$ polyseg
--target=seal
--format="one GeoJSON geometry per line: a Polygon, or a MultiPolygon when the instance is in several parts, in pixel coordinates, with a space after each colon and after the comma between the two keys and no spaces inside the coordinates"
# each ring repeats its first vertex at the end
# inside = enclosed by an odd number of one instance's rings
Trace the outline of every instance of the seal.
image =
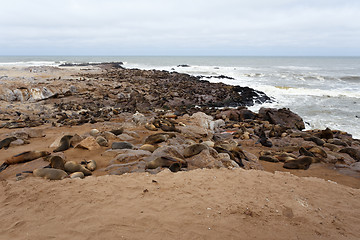
{"type": "Polygon", "coordinates": [[[315,157],[315,155],[311,152],[310,152],[303,147],[302,146],[299,150],[300,155],[308,156],[311,157],[315,157]]]}
{"type": "Polygon", "coordinates": [[[259,160],[263,161],[272,162],[278,162],[280,161],[276,158],[272,156],[268,155],[262,155],[264,156],[260,156],[259,159],[259,160]]]}
{"type": "Polygon", "coordinates": [[[186,147],[183,152],[183,156],[186,158],[188,158],[198,154],[205,149],[207,149],[207,146],[203,144],[193,144],[193,145],[186,147]]]}
{"type": "Polygon", "coordinates": [[[338,152],[341,153],[346,153],[356,161],[359,162],[360,160],[360,150],[350,147],[347,147],[342,149],[338,152]]]}
{"type": "Polygon", "coordinates": [[[66,135],[62,137],[60,141],[60,146],[54,150],[53,151],[53,152],[57,152],[64,151],[70,148],[70,141],[73,136],[71,135],[66,135]]]}
{"type": "Polygon", "coordinates": [[[158,130],[154,124],[150,123],[146,123],[145,126],[145,128],[151,131],[158,131],[158,130]]]}
{"type": "Polygon", "coordinates": [[[332,130],[328,128],[325,128],[327,129],[321,131],[319,135],[320,138],[327,139],[332,139],[334,136],[332,130]]]}
{"type": "Polygon", "coordinates": [[[0,142],[0,149],[5,148],[3,149],[8,149],[8,148],[10,145],[10,143],[18,139],[15,137],[9,137],[7,138],[6,138],[1,141],[0,142]]]}
{"type": "Polygon", "coordinates": [[[86,176],[92,175],[91,171],[87,169],[83,166],[73,161],[69,161],[65,163],[64,167],[66,172],[72,173],[77,172],[82,172],[86,176]]]}
{"type": "Polygon", "coordinates": [[[27,151],[22,153],[21,153],[14,156],[6,160],[5,161],[0,167],[0,172],[7,168],[10,165],[27,162],[30,161],[46,156],[50,155],[50,153],[46,151],[27,151]]]}
{"type": "Polygon", "coordinates": [[[83,172],[75,172],[71,174],[68,176],[72,179],[78,178],[83,179],[85,176],[83,172]]]}
{"type": "Polygon", "coordinates": [[[161,156],[163,157],[159,157],[154,160],[147,163],[146,164],[145,169],[155,169],[159,167],[167,167],[171,170],[169,171],[175,172],[179,171],[182,167],[186,167],[187,166],[187,162],[184,160],[179,158],[167,156],[161,156]]]}
{"type": "Polygon", "coordinates": [[[42,168],[40,169],[36,169],[33,171],[33,175],[36,177],[40,177],[51,180],[61,180],[68,177],[68,174],[64,171],[59,169],[47,168],[42,168]]]}
{"type": "Polygon", "coordinates": [[[303,157],[301,157],[295,160],[292,160],[284,163],[283,167],[287,169],[300,169],[307,170],[311,164],[312,163],[314,162],[314,158],[313,157],[305,156],[303,157]]]}
{"type": "Polygon", "coordinates": [[[59,156],[51,156],[49,160],[50,162],[50,166],[51,168],[64,170],[65,169],[64,167],[64,163],[65,163],[64,159],[59,156]]]}
{"type": "Polygon", "coordinates": [[[173,133],[159,133],[148,136],[145,140],[145,143],[148,144],[155,144],[167,141],[170,138],[175,137],[175,134],[173,133]]]}
{"type": "Polygon", "coordinates": [[[118,135],[122,134],[124,130],[124,128],[120,128],[120,129],[111,130],[110,132],[117,136],[118,135]]]}
{"type": "Polygon", "coordinates": [[[97,164],[96,164],[95,160],[92,160],[86,161],[85,160],[81,162],[81,165],[86,167],[88,170],[93,171],[97,168],[97,164]]]}

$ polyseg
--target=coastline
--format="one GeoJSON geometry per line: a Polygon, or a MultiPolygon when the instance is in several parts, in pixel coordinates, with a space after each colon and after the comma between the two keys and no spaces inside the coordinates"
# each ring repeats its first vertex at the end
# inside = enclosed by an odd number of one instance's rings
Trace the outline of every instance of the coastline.
{"type": "MultiPolygon", "coordinates": [[[[239,98],[232,93],[240,89],[230,85],[209,83],[185,74],[115,68],[106,64],[102,66],[32,67],[17,71],[9,69],[10,80],[3,80],[2,91],[9,100],[1,100],[1,117],[0,140],[15,134],[25,143],[1,150],[1,162],[21,152],[35,150],[52,152],[55,148],[50,146],[66,134],[77,134],[83,139],[108,135],[108,146],[97,146],[93,149],[70,148],[59,155],[68,161],[96,160],[98,167],[89,178],[52,181],[36,178],[27,173],[16,177],[17,173],[43,167],[49,164],[48,160],[39,159],[25,163],[8,166],[0,175],[4,194],[1,199],[4,209],[2,216],[6,222],[0,230],[1,235],[18,239],[26,239],[28,235],[40,239],[62,235],[64,239],[73,236],[85,239],[108,236],[112,238],[116,236],[130,239],[178,237],[182,239],[196,237],[200,238],[239,237],[275,239],[272,233],[274,228],[278,229],[277,239],[295,237],[341,239],[356,239],[359,214],[358,202],[360,183],[360,172],[353,167],[359,162],[347,153],[339,152],[346,147],[332,143],[327,139],[319,146],[315,137],[322,134],[321,130],[302,131],[298,124],[299,119],[290,112],[285,113],[295,121],[281,123],[289,125],[278,130],[278,136],[270,137],[270,133],[283,119],[277,109],[263,114],[250,111],[244,107],[234,108],[236,103],[247,105],[255,100],[262,101],[266,99],[261,93],[247,89],[249,93],[245,98],[239,98]],[[158,145],[158,149],[165,149],[162,153],[175,159],[174,148],[181,156],[187,147],[199,144],[219,144],[185,159],[189,166],[174,174],[165,167],[145,172],[140,162],[151,162],[154,152],[136,156],[130,154],[139,154],[146,138],[155,133],[175,134],[158,145]],[[288,147],[297,147],[290,153],[299,157],[299,148],[324,150],[327,157],[316,155],[317,162],[312,163],[308,169],[285,169],[282,162],[264,162],[259,156],[277,156],[288,147]],[[113,142],[126,142],[134,146],[132,151],[113,149],[113,142]],[[272,143],[271,148],[260,144],[262,130],[272,143]],[[121,128],[123,132],[115,137],[105,132],[121,128]],[[55,230],[49,225],[56,225],[68,218],[68,223],[55,230]],[[164,126],[155,127],[157,122],[175,127],[169,133],[164,126]],[[140,163],[137,169],[124,168],[123,164],[140,163]],[[231,155],[235,152],[243,154],[232,162],[231,155]],[[326,148],[324,144],[337,147],[336,151],[326,148]],[[218,153],[220,146],[230,153],[218,153]],[[147,123],[155,126],[152,130],[146,129],[147,123]],[[189,102],[187,108],[182,107],[185,100],[189,102]],[[262,227],[263,231],[257,231],[256,224],[262,227]],[[69,234],[64,234],[69,227],[73,231],[69,234]],[[53,216],[48,215],[49,211],[55,211],[53,216]],[[247,171],[239,166],[241,161],[247,171]],[[240,225],[229,226],[234,221],[240,225]],[[158,229],[150,234],[148,229],[158,229]],[[99,214],[104,218],[97,222],[99,214]],[[208,96],[218,96],[215,100],[208,96]],[[215,108],[222,104],[222,109],[215,108]]],[[[344,132],[332,129],[333,138],[359,151],[360,142],[344,132]]]]}

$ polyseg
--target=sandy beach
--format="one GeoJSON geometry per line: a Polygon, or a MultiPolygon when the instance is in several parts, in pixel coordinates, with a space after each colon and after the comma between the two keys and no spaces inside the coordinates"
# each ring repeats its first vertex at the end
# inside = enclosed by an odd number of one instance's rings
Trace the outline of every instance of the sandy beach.
{"type": "MultiPolygon", "coordinates": [[[[67,162],[97,161],[97,169],[83,179],[66,179],[55,181],[34,177],[29,171],[49,165],[49,159],[40,158],[24,163],[10,165],[0,173],[1,189],[0,204],[3,223],[0,227],[0,239],[216,239],[359,239],[360,211],[360,175],[357,156],[342,152],[346,147],[360,151],[360,143],[348,134],[334,129],[332,134],[338,142],[323,138],[320,146],[315,138],[320,131],[283,130],[281,137],[270,137],[269,133],[275,125],[260,119],[260,113],[252,119],[234,121],[226,109],[220,113],[197,114],[195,110],[189,109],[175,117],[174,113],[182,99],[209,104],[207,87],[197,86],[203,91],[200,100],[191,98],[185,93],[168,94],[154,88],[151,82],[157,80],[151,74],[163,77],[171,89],[176,89],[169,76],[162,72],[148,71],[112,70],[112,66],[74,66],[70,67],[0,67],[1,82],[0,141],[11,136],[17,136],[18,142],[0,150],[0,164],[25,151],[47,151],[53,155],[53,144],[64,135],[78,135],[81,140],[94,138],[96,147],[89,149],[72,147],[57,154],[67,162]],[[324,156],[313,156],[318,160],[310,165],[308,169],[285,169],[283,161],[271,162],[258,160],[264,152],[277,156],[288,147],[298,147],[291,154],[300,159],[299,148],[326,152],[324,156]],[[154,133],[170,134],[166,127],[149,130],[148,123],[157,125],[155,121],[174,122],[173,137],[167,137],[162,143],[152,144],[158,148],[152,152],[140,152],[147,138],[154,133]],[[161,153],[187,161],[187,166],[175,173],[163,166],[153,170],[140,168],[157,157],[161,153]],[[183,157],[186,147],[205,143],[210,144],[201,152],[189,157],[183,157]],[[259,129],[265,131],[272,143],[270,148],[258,143],[262,139],[257,133],[259,129]],[[115,142],[128,142],[132,150],[114,149],[115,142]],[[227,153],[212,150],[221,143],[224,148],[231,145],[227,153]],[[124,173],[124,166],[130,163],[140,167],[124,173]],[[234,149],[245,156],[231,161],[234,149]],[[116,129],[124,129],[118,136],[107,133],[116,129]],[[106,135],[106,144],[100,146],[98,138],[106,135]],[[160,104],[169,110],[159,112],[160,104]],[[176,149],[180,154],[169,151],[166,148],[176,149]],[[43,89],[35,94],[31,89],[43,89]],[[220,126],[213,128],[209,126],[216,123],[220,126]],[[144,109],[141,115],[136,115],[140,109],[144,109]],[[205,163],[201,161],[205,158],[210,160],[205,163]],[[150,85],[140,84],[143,80],[150,85]]],[[[230,98],[217,100],[225,102],[238,101],[230,87],[216,85],[220,95],[224,93],[229,94],[230,98]],[[221,92],[224,87],[228,92],[221,92]]],[[[194,80],[184,75],[180,75],[183,84],[194,80]]]]}

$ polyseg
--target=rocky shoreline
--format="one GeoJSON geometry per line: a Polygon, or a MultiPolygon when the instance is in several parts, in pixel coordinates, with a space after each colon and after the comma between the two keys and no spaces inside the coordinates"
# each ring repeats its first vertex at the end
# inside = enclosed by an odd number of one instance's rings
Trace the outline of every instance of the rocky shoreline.
{"type": "Polygon", "coordinates": [[[165,169],[175,172],[203,168],[238,168],[262,170],[267,163],[281,164],[285,171],[309,171],[317,166],[329,168],[345,169],[355,182],[349,185],[359,188],[360,166],[360,142],[347,133],[329,129],[302,131],[305,127],[302,118],[288,109],[269,109],[263,108],[256,114],[245,107],[272,100],[263,93],[250,88],[203,81],[198,77],[172,72],[152,70],[125,69],[118,63],[90,65],[68,65],[57,68],[26,69],[30,74],[27,82],[20,78],[2,78],[0,88],[1,109],[0,114],[0,135],[1,157],[0,162],[8,165],[0,174],[0,178],[14,178],[16,173],[18,180],[34,175],[47,178],[60,179],[67,177],[83,177],[87,175],[118,175],[134,172],[142,172],[157,173],[165,169]],[[21,162],[18,155],[28,151],[48,152],[43,156],[21,162]],[[45,175],[34,170],[50,165],[45,175]],[[52,173],[54,169],[65,172],[64,174],[52,173]],[[87,166],[93,161],[96,168],[87,166]]]}

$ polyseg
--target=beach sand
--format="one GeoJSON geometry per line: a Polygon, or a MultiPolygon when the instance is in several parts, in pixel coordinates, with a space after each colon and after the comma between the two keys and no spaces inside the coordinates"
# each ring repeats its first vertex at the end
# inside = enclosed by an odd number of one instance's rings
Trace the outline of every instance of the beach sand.
{"type": "MultiPolygon", "coordinates": [[[[17,182],[15,175],[20,172],[48,165],[42,158],[25,164],[12,165],[0,173],[1,190],[0,201],[0,216],[2,220],[0,227],[0,239],[184,239],[360,239],[360,182],[359,173],[353,172],[345,174],[334,169],[334,165],[319,163],[312,164],[308,170],[288,170],[283,168],[281,163],[260,162],[266,171],[235,169],[202,169],[173,173],[166,169],[158,174],[136,173],[109,176],[104,169],[113,157],[103,153],[110,147],[102,147],[94,151],[72,148],[64,152],[66,160],[80,161],[92,159],[97,162],[98,168],[93,175],[84,179],[66,179],[59,181],[51,181],[30,176],[17,182]]],[[[89,123],[78,126],[66,126],[56,127],[48,123],[32,129],[42,129],[45,136],[30,139],[28,144],[0,150],[1,162],[18,153],[31,150],[53,151],[49,146],[59,137],[69,133],[82,135],[88,133],[91,129],[108,130],[126,124],[122,118],[115,118],[108,122],[89,123]]],[[[141,145],[147,133],[145,127],[128,124],[126,130],[138,132],[139,136],[131,142],[135,145],[141,145]]],[[[260,146],[243,145],[244,149],[258,156],[260,151],[266,149],[260,146]]],[[[31,77],[31,71],[22,70],[16,73],[8,69],[12,79],[7,81],[22,81],[18,77],[25,71],[30,72],[25,77],[31,77]]],[[[20,129],[10,129],[0,128],[1,139],[20,129]]],[[[68,77],[80,70],[56,70],[50,77],[58,76],[59,71],[65,71],[68,77]]],[[[14,103],[15,107],[25,108],[26,104],[14,103]]]]}

